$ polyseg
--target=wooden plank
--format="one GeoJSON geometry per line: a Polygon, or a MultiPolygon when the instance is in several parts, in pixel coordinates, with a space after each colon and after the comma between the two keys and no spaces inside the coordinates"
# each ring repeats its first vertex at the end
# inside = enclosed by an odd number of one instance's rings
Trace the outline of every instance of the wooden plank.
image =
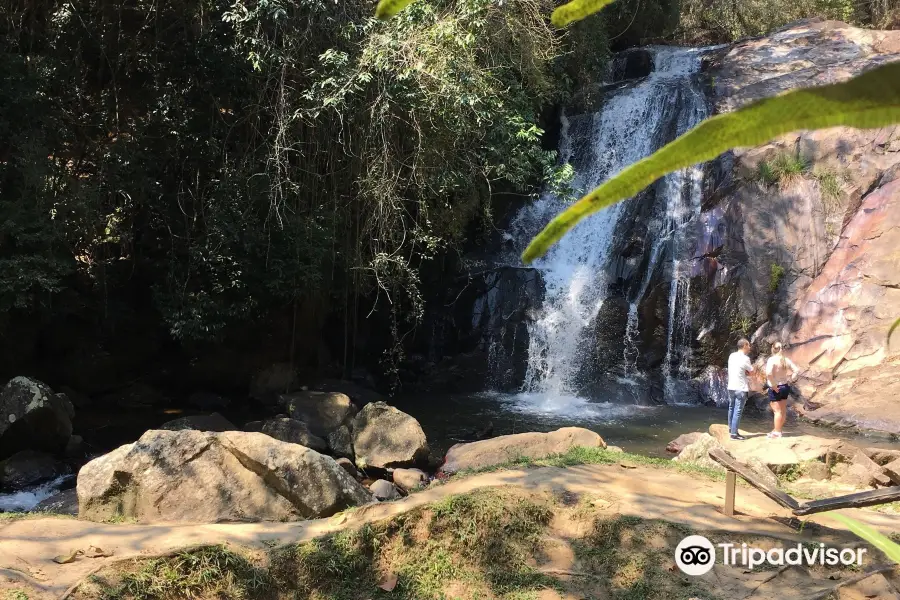
{"type": "Polygon", "coordinates": [[[881,489],[862,492],[821,500],[811,501],[803,504],[793,510],[794,514],[799,516],[846,508],[859,508],[892,502],[900,500],[900,487],[890,487],[881,489]]]}
{"type": "Polygon", "coordinates": [[[724,449],[714,448],[708,452],[710,458],[741,477],[754,487],[779,504],[793,511],[799,508],[800,504],[793,498],[777,488],[771,486],[756,475],[754,471],[747,466],[737,461],[728,453],[724,449]]]}
{"type": "Polygon", "coordinates": [[[725,499],[724,514],[727,516],[734,516],[735,512],[736,477],[735,473],[729,470],[726,475],[726,488],[725,499]]]}

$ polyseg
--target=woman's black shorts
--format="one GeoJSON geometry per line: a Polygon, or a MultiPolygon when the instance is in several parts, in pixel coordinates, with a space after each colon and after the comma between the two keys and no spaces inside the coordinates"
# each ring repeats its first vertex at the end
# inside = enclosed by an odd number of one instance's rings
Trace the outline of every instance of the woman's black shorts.
{"type": "Polygon", "coordinates": [[[787,384],[782,384],[773,388],[769,388],[768,392],[769,402],[775,402],[785,400],[787,399],[791,392],[791,387],[787,384]]]}

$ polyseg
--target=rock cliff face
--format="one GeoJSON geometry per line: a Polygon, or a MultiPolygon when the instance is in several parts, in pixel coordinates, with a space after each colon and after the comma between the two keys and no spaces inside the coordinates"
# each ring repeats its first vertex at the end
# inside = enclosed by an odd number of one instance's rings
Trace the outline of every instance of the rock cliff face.
{"type": "MultiPolygon", "coordinates": [[[[695,203],[695,187],[681,187],[681,205],[663,180],[619,207],[621,215],[610,228],[603,301],[592,326],[589,382],[578,390],[598,389],[597,396],[610,400],[619,387],[615,377],[638,375],[643,401],[725,401],[723,367],[738,338],[752,338],[761,357],[768,355],[772,342],[783,341],[805,373],[800,384],[811,420],[900,433],[900,409],[891,402],[900,385],[900,335],[892,350],[885,345],[886,330],[900,314],[900,211],[900,125],[876,130],[833,129],[795,132],[758,147],[736,149],[703,166],[701,199],[695,203]],[[672,228],[659,225],[666,218],[676,223],[672,228]],[[660,238],[677,239],[677,243],[657,243],[660,238]]],[[[719,114],[791,89],[843,81],[877,65],[900,60],[900,31],[871,31],[832,21],[812,20],[794,24],[768,36],[717,49],[683,51],[656,47],[630,50],[615,58],[617,83],[608,88],[601,104],[567,108],[569,135],[576,150],[599,145],[614,154],[623,152],[635,135],[593,139],[605,113],[616,113],[615,97],[652,81],[666,93],[641,97],[639,104],[660,114],[657,147],[680,131],[684,120],[672,117],[688,107],[719,114]],[[575,136],[572,122],[591,122],[590,130],[575,136]],[[684,69],[691,56],[702,56],[702,69],[684,69]]],[[[466,389],[517,389],[523,381],[523,363],[528,357],[530,324],[538,321],[546,306],[544,271],[511,267],[474,270],[463,291],[451,289],[444,305],[453,307],[453,318],[436,319],[444,328],[432,327],[438,356],[422,359],[423,373],[456,374],[431,377],[438,389],[449,390],[453,378],[466,389]]],[[[496,256],[513,257],[506,241],[493,249],[496,256]]],[[[573,159],[576,172],[586,168],[573,159]]]]}
{"type": "MultiPolygon", "coordinates": [[[[900,126],[864,131],[842,128],[789,134],[761,147],[736,150],[720,161],[718,172],[724,173],[709,196],[703,218],[705,231],[693,260],[704,262],[706,298],[716,298],[694,329],[712,331],[707,349],[712,363],[715,349],[739,334],[751,334],[759,352],[766,353],[776,339],[789,344],[789,354],[805,372],[800,386],[806,400],[823,405],[806,415],[827,423],[900,432],[900,339],[891,348],[886,345],[886,331],[900,311],[900,126]]],[[[835,22],[808,22],[729,48],[710,66],[717,112],[728,111],[760,98],[802,86],[820,85],[843,80],[879,64],[900,60],[900,31],[868,31],[835,22]]]]}

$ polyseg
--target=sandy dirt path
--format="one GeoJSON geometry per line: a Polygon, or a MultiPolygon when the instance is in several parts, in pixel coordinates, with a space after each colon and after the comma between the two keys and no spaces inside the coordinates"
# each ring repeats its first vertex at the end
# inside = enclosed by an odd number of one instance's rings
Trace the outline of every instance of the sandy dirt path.
{"type": "MultiPolygon", "coordinates": [[[[0,587],[28,582],[33,598],[58,598],[70,586],[103,564],[122,557],[155,554],[191,545],[225,543],[261,548],[267,545],[307,540],[341,529],[387,518],[452,495],[492,486],[512,485],[532,490],[594,494],[609,503],[606,511],[682,523],[698,530],[720,530],[762,535],[785,539],[795,539],[792,530],[771,517],[790,517],[788,512],[754,489],[738,487],[737,506],[742,514],[734,519],[721,514],[725,484],[697,476],[646,467],[625,467],[618,465],[588,465],[562,469],[553,467],[487,473],[452,481],[412,495],[400,501],[371,505],[326,519],[286,523],[219,524],[110,524],[55,518],[13,520],[0,526],[0,587]],[[51,558],[93,545],[114,553],[112,558],[81,558],[69,564],[58,565],[51,558]]],[[[900,532],[900,517],[871,511],[843,511],[886,532],[900,532]]],[[[824,515],[817,515],[810,520],[839,529],[841,525],[824,515]]]]}

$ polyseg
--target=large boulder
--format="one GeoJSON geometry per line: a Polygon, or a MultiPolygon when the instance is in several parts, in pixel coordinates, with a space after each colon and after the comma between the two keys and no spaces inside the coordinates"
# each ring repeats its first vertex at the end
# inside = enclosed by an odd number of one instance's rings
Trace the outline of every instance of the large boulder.
{"type": "Polygon", "coordinates": [[[341,426],[328,434],[328,445],[330,454],[336,457],[341,457],[354,460],[353,441],[352,434],[347,426],[341,426]]]}
{"type": "MultiPolygon", "coordinates": [[[[712,470],[725,473],[726,469],[709,457],[709,452],[714,449],[723,449],[723,445],[719,439],[708,433],[703,433],[694,442],[684,447],[679,455],[673,458],[674,461],[694,464],[712,470]]],[[[778,487],[778,481],[775,474],[764,461],[754,455],[739,460],[756,473],[758,477],[773,487],[778,487]]]]}
{"type": "Polygon", "coordinates": [[[76,489],[71,489],[63,490],[47,498],[39,503],[34,507],[33,512],[40,512],[63,515],[78,516],[78,501],[76,489]]]}
{"type": "Polygon", "coordinates": [[[349,397],[356,407],[361,408],[368,404],[373,402],[384,401],[384,397],[376,391],[368,387],[346,380],[327,379],[311,384],[310,389],[312,390],[326,392],[335,392],[344,394],[349,397]]]}
{"type": "Polygon", "coordinates": [[[235,431],[239,428],[218,413],[213,413],[209,415],[196,415],[179,418],[165,423],[159,427],[159,429],[176,431],[183,430],[209,431],[214,432],[235,431]]]}
{"type": "Polygon", "coordinates": [[[323,437],[348,422],[351,417],[356,413],[356,409],[349,397],[345,394],[338,392],[302,391],[289,394],[284,394],[279,397],[279,403],[284,406],[288,414],[292,418],[306,423],[314,434],[323,437]]]}
{"type": "Polygon", "coordinates": [[[74,416],[74,408],[64,394],[56,394],[45,384],[35,379],[24,377],[16,377],[8,382],[0,393],[0,458],[5,458],[21,450],[28,449],[52,453],[63,452],[73,431],[71,421],[74,416]]]}
{"type": "Polygon", "coordinates": [[[722,445],[718,439],[712,435],[704,433],[694,442],[684,447],[678,455],[671,460],[681,462],[692,463],[705,468],[717,471],[726,472],[723,466],[709,458],[709,451],[715,449],[721,449],[722,445]]]}
{"type": "Polygon", "coordinates": [[[314,450],[317,452],[323,453],[328,450],[328,444],[321,438],[311,434],[309,429],[306,423],[290,418],[276,418],[264,422],[261,427],[261,432],[283,442],[301,445],[314,450]]]}
{"type": "Polygon", "coordinates": [[[368,467],[385,468],[411,466],[424,463],[428,460],[429,448],[425,434],[417,420],[409,415],[383,402],[375,402],[365,406],[354,419],[352,425],[353,447],[357,465],[363,468],[368,467]]]}
{"type": "Polygon", "coordinates": [[[86,464],[78,474],[77,489],[80,518],[101,521],[116,516],[133,518],[141,522],[175,521],[179,522],[282,521],[329,516],[350,506],[371,502],[372,496],[332,459],[300,445],[281,442],[263,433],[178,431],[150,430],[134,443],[123,446],[86,464]]]}
{"type": "Polygon", "coordinates": [[[71,473],[69,467],[47,454],[29,450],[19,452],[0,462],[0,489],[17,490],[53,479],[71,473]]]}
{"type": "Polygon", "coordinates": [[[703,434],[703,432],[691,432],[689,433],[682,434],[667,444],[666,451],[677,455],[687,446],[697,441],[703,434]]]}
{"type": "Polygon", "coordinates": [[[606,448],[606,444],[600,435],[587,429],[575,427],[567,427],[548,433],[533,432],[501,436],[487,440],[457,445],[451,447],[440,470],[444,475],[451,475],[463,470],[484,468],[506,463],[522,458],[537,459],[556,454],[562,454],[574,447],[606,448]]]}
{"type": "Polygon", "coordinates": [[[730,440],[728,428],[725,424],[712,424],[709,429],[709,434],[715,437],[722,446],[740,462],[749,463],[753,458],[758,459],[776,473],[781,473],[800,463],[824,459],[830,450],[838,444],[839,440],[808,435],[787,435],[778,439],[769,439],[763,434],[752,434],[741,431],[748,438],[742,441],[730,440]]]}

